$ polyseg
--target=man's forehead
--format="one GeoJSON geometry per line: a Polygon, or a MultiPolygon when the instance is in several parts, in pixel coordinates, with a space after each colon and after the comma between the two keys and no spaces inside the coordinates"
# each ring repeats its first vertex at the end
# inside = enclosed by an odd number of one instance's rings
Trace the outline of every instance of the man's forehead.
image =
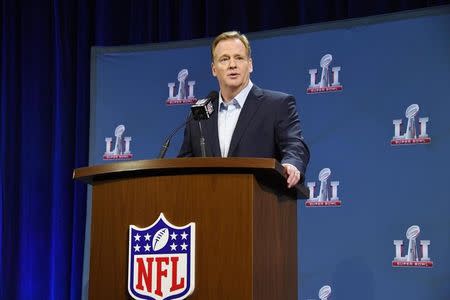
{"type": "Polygon", "coordinates": [[[244,44],[240,40],[235,38],[236,39],[228,39],[220,41],[216,46],[214,50],[215,55],[216,54],[221,54],[242,53],[246,53],[247,51],[244,44]]]}

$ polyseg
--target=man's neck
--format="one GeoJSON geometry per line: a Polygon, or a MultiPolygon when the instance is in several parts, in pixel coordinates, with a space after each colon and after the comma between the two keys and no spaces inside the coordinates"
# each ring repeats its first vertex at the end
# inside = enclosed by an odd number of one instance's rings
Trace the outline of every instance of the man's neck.
{"type": "Polygon", "coordinates": [[[235,97],[235,96],[239,94],[239,93],[242,89],[234,91],[226,91],[228,92],[223,91],[222,94],[222,98],[223,102],[228,103],[232,101],[235,97]]]}
{"type": "Polygon", "coordinates": [[[241,91],[247,87],[250,82],[249,80],[247,83],[233,90],[232,89],[222,90],[221,91],[222,100],[224,103],[228,103],[232,101],[241,91]]]}

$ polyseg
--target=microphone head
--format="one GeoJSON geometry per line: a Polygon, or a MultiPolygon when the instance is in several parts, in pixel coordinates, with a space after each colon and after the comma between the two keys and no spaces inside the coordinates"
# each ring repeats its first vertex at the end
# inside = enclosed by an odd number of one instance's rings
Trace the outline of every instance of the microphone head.
{"type": "Polygon", "coordinates": [[[217,91],[213,90],[211,91],[210,91],[206,98],[212,99],[210,100],[213,101],[214,101],[218,99],[219,97],[219,93],[217,91]]]}
{"type": "Polygon", "coordinates": [[[218,99],[219,95],[217,91],[211,91],[206,98],[198,100],[196,103],[191,106],[191,110],[193,118],[193,119],[198,121],[201,120],[205,120],[209,119],[213,112],[214,112],[213,101],[216,101],[218,99]]]}

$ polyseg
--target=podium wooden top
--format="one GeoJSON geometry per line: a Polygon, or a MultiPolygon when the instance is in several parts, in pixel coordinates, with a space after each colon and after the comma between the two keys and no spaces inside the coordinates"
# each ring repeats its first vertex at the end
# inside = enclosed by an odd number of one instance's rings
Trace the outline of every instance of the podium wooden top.
{"type": "MultiPolygon", "coordinates": [[[[259,178],[268,179],[279,188],[283,190],[287,190],[286,183],[283,173],[284,167],[274,159],[268,158],[223,158],[207,157],[205,158],[184,158],[162,159],[131,161],[112,163],[79,168],[75,169],[73,173],[73,179],[95,185],[95,183],[109,180],[134,177],[151,176],[183,175],[194,174],[252,174],[259,178]]],[[[307,198],[308,194],[307,188],[303,185],[298,184],[295,188],[297,194],[297,198],[307,198]]]]}

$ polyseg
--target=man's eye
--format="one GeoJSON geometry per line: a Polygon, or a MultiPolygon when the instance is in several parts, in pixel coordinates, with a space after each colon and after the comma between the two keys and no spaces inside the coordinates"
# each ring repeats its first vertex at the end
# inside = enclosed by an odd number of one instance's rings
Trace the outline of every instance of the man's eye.
{"type": "Polygon", "coordinates": [[[226,62],[230,59],[227,57],[223,57],[219,59],[219,62],[226,62]]]}

